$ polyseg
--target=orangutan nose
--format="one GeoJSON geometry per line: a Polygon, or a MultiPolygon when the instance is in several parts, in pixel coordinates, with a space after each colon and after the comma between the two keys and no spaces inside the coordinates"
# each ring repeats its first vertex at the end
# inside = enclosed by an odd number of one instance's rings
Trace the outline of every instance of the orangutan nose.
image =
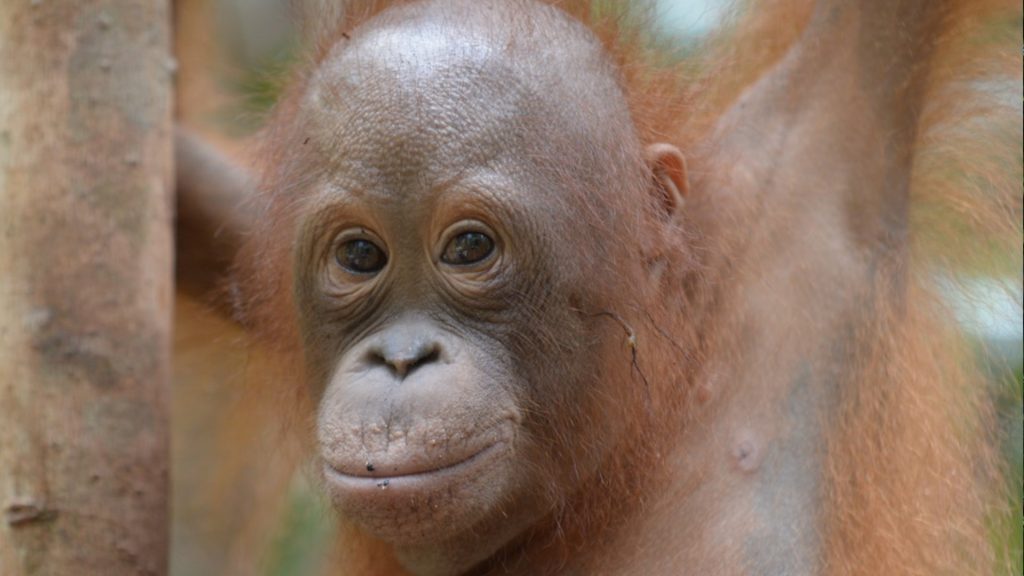
{"type": "Polygon", "coordinates": [[[437,362],[441,359],[442,348],[438,339],[423,333],[412,335],[402,334],[386,334],[379,343],[370,348],[368,362],[372,365],[385,366],[400,379],[404,379],[411,372],[426,365],[437,362]]]}

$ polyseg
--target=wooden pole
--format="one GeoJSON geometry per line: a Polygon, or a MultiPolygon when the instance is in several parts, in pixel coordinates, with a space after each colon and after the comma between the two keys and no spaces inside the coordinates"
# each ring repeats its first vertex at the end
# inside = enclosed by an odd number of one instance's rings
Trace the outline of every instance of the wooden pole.
{"type": "Polygon", "coordinates": [[[0,575],[165,575],[168,561],[168,386],[172,304],[171,167],[172,158],[171,93],[173,70],[169,42],[169,8],[167,0],[0,0],[0,515],[0,575]]]}

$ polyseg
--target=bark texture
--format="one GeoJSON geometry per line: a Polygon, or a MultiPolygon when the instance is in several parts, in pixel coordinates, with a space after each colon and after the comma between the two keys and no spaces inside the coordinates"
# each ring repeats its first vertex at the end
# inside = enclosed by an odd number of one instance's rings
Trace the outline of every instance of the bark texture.
{"type": "Polygon", "coordinates": [[[3,576],[164,574],[167,570],[168,419],[167,408],[172,301],[171,176],[171,89],[174,65],[169,54],[169,8],[165,0],[23,0],[0,3],[0,548],[0,572],[3,576]]]}

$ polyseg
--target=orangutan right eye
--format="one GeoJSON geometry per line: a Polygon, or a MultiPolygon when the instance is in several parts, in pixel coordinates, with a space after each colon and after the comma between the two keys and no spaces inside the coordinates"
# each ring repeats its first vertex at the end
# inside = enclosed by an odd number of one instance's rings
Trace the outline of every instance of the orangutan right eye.
{"type": "Polygon", "coordinates": [[[340,244],[336,250],[335,258],[339,266],[352,274],[370,275],[375,274],[385,267],[387,260],[387,255],[383,250],[371,241],[362,238],[349,240],[340,244]]]}

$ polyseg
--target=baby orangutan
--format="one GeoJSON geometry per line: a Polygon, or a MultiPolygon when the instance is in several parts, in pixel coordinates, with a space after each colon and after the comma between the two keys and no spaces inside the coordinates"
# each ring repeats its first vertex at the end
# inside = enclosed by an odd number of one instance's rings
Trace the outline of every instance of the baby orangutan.
{"type": "Polygon", "coordinates": [[[626,17],[608,20],[589,2],[430,0],[381,3],[351,9],[286,95],[264,133],[265,150],[251,233],[193,240],[206,243],[246,241],[231,284],[240,320],[275,347],[296,352],[296,379],[281,386],[306,388],[312,400],[323,482],[345,526],[345,574],[635,574],[640,575],[987,574],[983,489],[972,469],[978,443],[951,423],[974,421],[980,400],[967,379],[951,377],[935,356],[948,347],[910,266],[908,213],[911,169],[933,62],[950,18],[973,4],[927,0],[820,0],[790,49],[728,109],[702,130],[684,101],[679,68],[637,64],[644,52],[626,17]]]}

